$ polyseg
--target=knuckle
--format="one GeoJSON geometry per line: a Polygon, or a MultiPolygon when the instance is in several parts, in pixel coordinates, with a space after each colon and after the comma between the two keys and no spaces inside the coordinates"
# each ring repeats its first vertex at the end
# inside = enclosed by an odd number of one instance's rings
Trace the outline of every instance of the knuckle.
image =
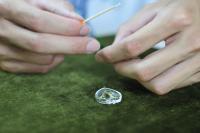
{"type": "Polygon", "coordinates": [[[192,15],[191,17],[190,12],[184,9],[182,9],[182,10],[177,13],[176,13],[171,22],[172,27],[179,28],[190,26],[192,23],[192,15]]]}
{"type": "MultiPolygon", "coordinates": [[[[35,31],[40,31],[41,27],[42,27],[42,23],[40,17],[39,17],[36,15],[32,15],[29,20],[29,24],[31,29],[35,31]]],[[[28,27],[29,27],[29,26],[28,25],[28,27]]]]}
{"type": "Polygon", "coordinates": [[[131,25],[132,25],[130,20],[128,21],[123,23],[118,30],[118,34],[120,35],[120,34],[124,36],[126,36],[130,35],[133,31],[130,29],[131,25]]]}
{"type": "Polygon", "coordinates": [[[143,82],[147,82],[151,80],[153,76],[152,75],[149,69],[143,68],[140,64],[140,63],[136,65],[134,69],[135,69],[135,73],[137,78],[141,81],[143,82]]]}
{"type": "Polygon", "coordinates": [[[43,45],[42,41],[43,43],[43,39],[39,34],[38,36],[30,39],[29,40],[27,48],[32,51],[38,53],[43,53],[43,45]]]}
{"type": "Polygon", "coordinates": [[[124,46],[124,50],[128,57],[135,57],[139,55],[141,51],[142,48],[139,42],[136,42],[128,41],[123,44],[124,46]]]}

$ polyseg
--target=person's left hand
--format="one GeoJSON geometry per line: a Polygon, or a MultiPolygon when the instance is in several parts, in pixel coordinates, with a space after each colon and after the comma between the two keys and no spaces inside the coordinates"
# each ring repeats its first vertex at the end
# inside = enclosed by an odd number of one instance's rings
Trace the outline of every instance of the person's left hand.
{"type": "Polygon", "coordinates": [[[113,64],[117,72],[123,75],[133,79],[137,80],[148,89],[153,92],[159,95],[165,94],[175,89],[181,88],[186,86],[191,85],[200,81],[200,2],[197,0],[188,1],[184,0],[162,0],[157,3],[152,4],[145,7],[138,15],[128,22],[121,27],[118,33],[114,44],[107,47],[97,53],[96,57],[98,61],[105,62],[113,64]],[[167,45],[164,49],[159,50],[147,56],[143,59],[139,58],[139,54],[140,55],[154,46],[154,45],[163,40],[165,40],[167,45]]]}
{"type": "Polygon", "coordinates": [[[89,31],[89,27],[86,25],[82,25],[80,21],[84,20],[82,17],[75,13],[71,4],[65,0],[0,0],[0,71],[4,71],[14,73],[46,73],[53,69],[61,63],[63,62],[65,55],[90,54],[96,52],[100,46],[98,41],[94,38],[88,36],[89,31]]]}

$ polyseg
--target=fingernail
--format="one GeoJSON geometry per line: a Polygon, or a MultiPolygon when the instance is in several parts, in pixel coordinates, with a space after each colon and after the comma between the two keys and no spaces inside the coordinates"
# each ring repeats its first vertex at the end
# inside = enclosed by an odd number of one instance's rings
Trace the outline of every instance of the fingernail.
{"type": "Polygon", "coordinates": [[[93,40],[89,41],[89,42],[86,49],[88,54],[94,53],[95,52],[99,50],[100,48],[100,43],[99,42],[95,40],[93,40]]]}
{"type": "Polygon", "coordinates": [[[80,30],[80,35],[85,35],[89,34],[90,30],[89,30],[88,26],[84,25],[80,30]]]}

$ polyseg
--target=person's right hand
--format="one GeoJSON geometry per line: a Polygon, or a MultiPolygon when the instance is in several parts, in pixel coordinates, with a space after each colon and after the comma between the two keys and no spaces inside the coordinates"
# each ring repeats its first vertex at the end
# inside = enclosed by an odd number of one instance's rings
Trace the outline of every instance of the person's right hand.
{"type": "Polygon", "coordinates": [[[98,42],[94,39],[86,36],[89,31],[88,27],[81,25],[80,20],[82,19],[80,16],[73,12],[73,9],[70,3],[63,0],[0,0],[0,68],[5,71],[17,73],[45,73],[53,68],[63,61],[64,55],[75,54],[85,54],[92,53],[99,49],[100,46],[98,42]]]}
{"type": "Polygon", "coordinates": [[[200,36],[200,0],[194,0],[188,1],[186,0],[159,0],[158,2],[145,6],[140,12],[121,27],[113,44],[105,48],[97,53],[96,57],[98,61],[114,64],[113,65],[117,72],[122,75],[136,80],[149,90],[159,95],[164,95],[174,90],[195,84],[200,82],[200,42],[199,44],[200,36]],[[166,47],[158,50],[140,59],[140,55],[143,54],[153,47],[159,42],[164,40],[166,43],[166,47]]]}

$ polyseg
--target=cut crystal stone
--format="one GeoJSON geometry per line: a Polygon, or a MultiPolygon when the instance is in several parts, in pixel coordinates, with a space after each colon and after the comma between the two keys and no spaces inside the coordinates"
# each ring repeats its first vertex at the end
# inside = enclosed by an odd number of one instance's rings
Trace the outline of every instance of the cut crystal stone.
{"type": "Polygon", "coordinates": [[[95,94],[95,98],[98,103],[103,104],[116,104],[121,102],[122,100],[122,94],[119,92],[113,89],[107,88],[104,87],[104,88],[99,89],[95,94]]]}

